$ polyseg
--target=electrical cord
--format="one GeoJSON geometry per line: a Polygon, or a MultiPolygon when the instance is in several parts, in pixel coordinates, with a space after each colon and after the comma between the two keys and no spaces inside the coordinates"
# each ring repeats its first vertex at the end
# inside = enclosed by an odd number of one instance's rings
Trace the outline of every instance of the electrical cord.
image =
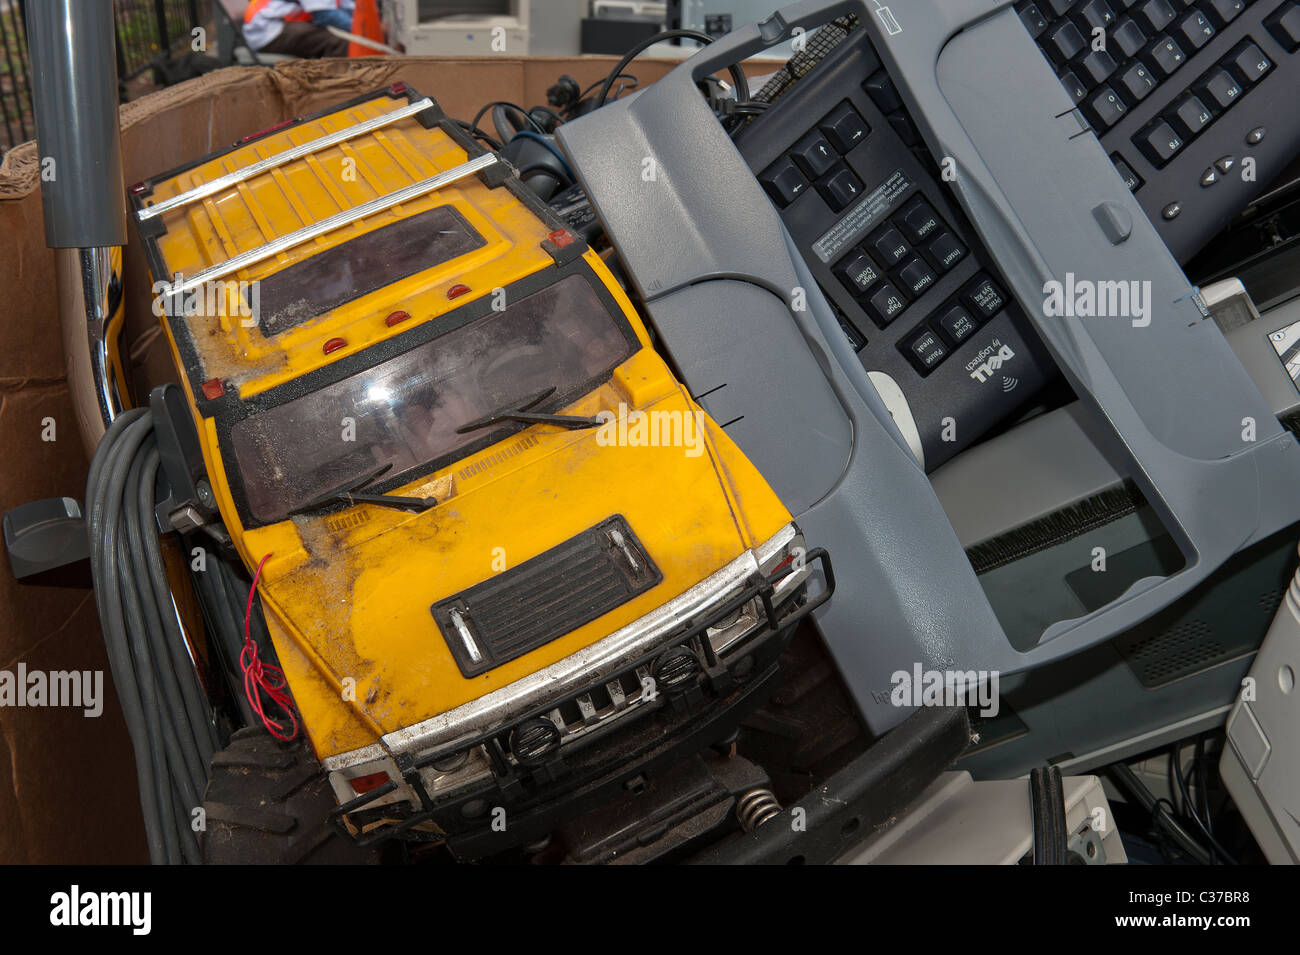
{"type": "Polygon", "coordinates": [[[198,837],[191,825],[192,812],[201,805],[211,758],[219,742],[214,715],[206,700],[177,619],[154,516],[160,459],[153,433],[152,413],[144,409],[133,409],[118,416],[101,441],[93,458],[87,485],[87,526],[96,599],[115,688],[131,739],[150,858],[155,864],[200,863],[198,837]]]}
{"type": "Polygon", "coordinates": [[[1171,767],[1181,795],[1186,814],[1205,837],[1208,845],[1211,864],[1217,862],[1216,855],[1230,865],[1237,865],[1235,859],[1218,842],[1202,819],[1190,797],[1186,783],[1182,773],[1180,751],[1182,743],[1178,742],[1173,745],[1171,753],[1171,767]]]}
{"type": "MultiPolygon", "coordinates": [[[[714,38],[700,31],[676,29],[665,31],[646,38],[632,47],[624,56],[603,82],[594,104],[594,108],[599,108],[605,104],[610,89],[618,76],[634,59],[651,46],[664,40],[680,38],[694,40],[704,45],[712,44],[714,38]]],[[[732,64],[727,68],[735,84],[735,98],[739,101],[748,101],[750,97],[748,84],[743,72],[737,64],[732,64]]]]}
{"type": "Polygon", "coordinates": [[[1147,786],[1139,779],[1130,767],[1122,763],[1116,763],[1108,767],[1107,774],[1117,786],[1121,789],[1141,808],[1151,816],[1153,827],[1158,834],[1168,837],[1177,848],[1201,864],[1210,864],[1211,858],[1209,851],[1196,840],[1179,822],[1176,808],[1166,799],[1157,799],[1147,786]]]}
{"type": "Polygon", "coordinates": [[[470,133],[476,138],[484,142],[490,147],[495,150],[499,150],[504,147],[500,140],[499,140],[480,129],[463,120],[455,120],[458,126],[470,133]]]}
{"type": "Polygon", "coordinates": [[[479,129],[479,123],[485,114],[493,108],[499,106],[515,111],[522,115],[537,133],[545,135],[545,131],[529,112],[517,104],[506,101],[490,101],[477,112],[470,123],[471,132],[479,129]]]}

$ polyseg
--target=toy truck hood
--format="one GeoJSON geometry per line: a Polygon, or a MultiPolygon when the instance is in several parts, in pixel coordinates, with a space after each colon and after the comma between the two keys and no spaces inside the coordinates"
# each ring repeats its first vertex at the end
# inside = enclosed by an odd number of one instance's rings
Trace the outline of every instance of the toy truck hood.
{"type": "MultiPolygon", "coordinates": [[[[486,455],[394,493],[438,496],[440,505],[416,515],[364,504],[333,515],[300,518],[248,532],[254,562],[271,551],[260,588],[280,657],[319,756],[371,744],[376,736],[422,721],[526,676],[598,640],[693,586],[789,522],[788,512],[717,425],[678,391],[645,410],[691,416],[703,429],[698,447],[620,445],[617,416],[606,429],[568,432],[536,426],[496,444],[486,455]],[[647,555],[657,580],[604,614],[520,656],[466,677],[433,608],[493,578],[505,582],[512,570],[533,559],[555,556],[565,544],[617,517],[634,555],[647,555]]],[[[554,573],[521,598],[521,612],[553,607],[558,615],[579,595],[576,566],[573,581],[554,573]]]]}

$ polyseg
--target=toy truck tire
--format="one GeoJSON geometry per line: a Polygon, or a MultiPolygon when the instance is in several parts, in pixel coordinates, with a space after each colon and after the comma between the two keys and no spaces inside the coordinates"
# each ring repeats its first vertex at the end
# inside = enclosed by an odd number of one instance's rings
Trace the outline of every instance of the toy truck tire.
{"type": "Polygon", "coordinates": [[[214,754],[205,799],[206,830],[202,842],[204,862],[211,864],[361,864],[378,862],[378,853],[360,848],[337,833],[327,820],[336,803],[328,782],[304,741],[282,744],[261,728],[243,728],[234,733],[228,746],[214,754]]]}

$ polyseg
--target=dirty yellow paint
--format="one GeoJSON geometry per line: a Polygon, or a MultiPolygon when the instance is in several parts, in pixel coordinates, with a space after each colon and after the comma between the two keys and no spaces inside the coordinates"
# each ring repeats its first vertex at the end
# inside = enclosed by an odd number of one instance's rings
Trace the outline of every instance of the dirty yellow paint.
{"type": "MultiPolygon", "coordinates": [[[[777,532],[792,519],[787,510],[729,437],[701,410],[651,345],[644,323],[599,256],[587,250],[584,263],[614,299],[637,336],[638,348],[606,381],[562,411],[587,416],[620,410],[698,415],[704,439],[697,455],[682,447],[610,446],[597,430],[564,430],[537,424],[391,493],[438,498],[438,507],[416,514],[363,504],[330,514],[302,516],[253,530],[242,527],[223,464],[216,423],[199,416],[187,375],[180,376],[195,412],[208,473],[233,542],[250,570],[269,552],[260,588],[275,646],[317,756],[337,755],[375,742],[379,735],[429,719],[558,661],[650,612],[777,532]],[[623,516],[664,576],[661,583],[590,623],[476,678],[463,678],[430,612],[432,604],[535,557],[615,514],[623,516]]],[[[472,179],[251,269],[248,277],[267,275],[400,216],[451,202],[487,240],[486,246],[338,308],[268,340],[255,328],[190,319],[207,377],[229,377],[245,399],[446,313],[451,307],[556,266],[540,245],[549,228],[504,188],[490,190],[472,179]],[[398,305],[412,314],[411,323],[389,330],[382,319],[398,305]],[[348,349],[325,357],[320,344],[334,335],[348,339],[348,349]],[[444,292],[455,281],[470,285],[472,293],[449,304],[444,292]]],[[[357,182],[331,177],[329,151],[212,198],[219,219],[201,205],[170,214],[161,248],[169,269],[188,273],[301,226],[303,215],[324,217],[338,212],[340,197],[355,204],[466,160],[465,153],[444,133],[408,121],[348,143],[346,153],[359,159],[357,182]]],[[[224,157],[198,169],[198,180],[221,174],[245,162],[401,104],[380,99],[258,142],[246,157],[224,157]]],[[[188,173],[154,193],[160,199],[195,184],[188,173]]]]}

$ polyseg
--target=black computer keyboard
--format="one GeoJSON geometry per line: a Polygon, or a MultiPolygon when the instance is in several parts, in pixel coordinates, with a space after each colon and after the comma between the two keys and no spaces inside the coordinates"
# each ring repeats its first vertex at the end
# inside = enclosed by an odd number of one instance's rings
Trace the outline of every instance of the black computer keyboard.
{"type": "Polygon", "coordinates": [[[770,196],[811,272],[837,313],[842,328],[909,441],[919,439],[926,471],[932,470],[1026,403],[1056,371],[1001,277],[937,177],[941,169],[930,156],[864,31],[854,31],[734,138],[738,149],[770,196]]]}
{"type": "Polygon", "coordinates": [[[1300,55],[1300,3],[1286,0],[1037,0],[1016,4],[1017,11],[1157,229],[1179,261],[1185,262],[1258,194],[1300,148],[1300,55]]]}

